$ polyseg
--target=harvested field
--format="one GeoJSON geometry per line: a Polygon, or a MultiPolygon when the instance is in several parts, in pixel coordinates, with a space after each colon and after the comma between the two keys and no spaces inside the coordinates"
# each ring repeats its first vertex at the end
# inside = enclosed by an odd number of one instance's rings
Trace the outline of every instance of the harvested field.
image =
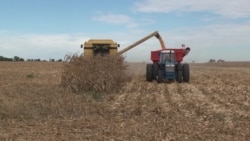
{"type": "Polygon", "coordinates": [[[246,65],[241,65],[232,63],[231,65],[221,66],[202,64],[193,64],[190,66],[191,72],[191,81],[188,83],[179,84],[175,82],[159,84],[155,82],[150,83],[145,81],[145,63],[129,64],[127,72],[132,77],[117,93],[103,94],[93,92],[85,93],[75,93],[61,86],[62,63],[48,62],[0,62],[0,140],[8,140],[27,141],[40,140],[44,141],[49,140],[145,140],[161,140],[170,141],[195,140],[246,141],[250,139],[250,67],[246,65]]]}

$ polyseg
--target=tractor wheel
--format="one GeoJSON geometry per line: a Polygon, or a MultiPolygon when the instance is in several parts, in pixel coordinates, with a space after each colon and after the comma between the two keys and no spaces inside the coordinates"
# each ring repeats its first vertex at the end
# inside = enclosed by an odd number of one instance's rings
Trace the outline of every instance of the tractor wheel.
{"type": "Polygon", "coordinates": [[[157,74],[156,79],[158,83],[162,83],[163,81],[163,71],[162,70],[158,70],[158,76],[157,74]]]}
{"type": "Polygon", "coordinates": [[[178,83],[182,83],[183,79],[182,78],[183,76],[182,73],[183,75],[182,71],[177,71],[176,74],[176,80],[178,83]]]}
{"type": "Polygon", "coordinates": [[[151,64],[147,64],[146,69],[146,80],[150,82],[153,80],[153,65],[151,64]]]}
{"type": "Polygon", "coordinates": [[[175,71],[177,72],[178,71],[182,71],[182,64],[178,63],[175,65],[175,71]]]}
{"type": "Polygon", "coordinates": [[[158,75],[158,69],[159,71],[158,66],[158,65],[159,64],[155,63],[153,65],[153,80],[155,80],[157,75],[158,75]]]}
{"type": "Polygon", "coordinates": [[[185,82],[189,82],[190,77],[189,64],[183,64],[183,70],[182,68],[183,72],[183,81],[185,82]]]}

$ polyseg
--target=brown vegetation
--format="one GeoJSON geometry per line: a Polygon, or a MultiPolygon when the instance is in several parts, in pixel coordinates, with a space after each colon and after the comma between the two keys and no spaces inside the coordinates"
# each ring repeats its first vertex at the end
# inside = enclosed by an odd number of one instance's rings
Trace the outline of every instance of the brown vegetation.
{"type": "Polygon", "coordinates": [[[87,92],[77,93],[73,92],[69,89],[64,89],[61,85],[61,75],[63,71],[63,63],[39,62],[0,62],[0,140],[44,140],[142,140],[164,140],[168,141],[187,140],[217,140],[226,141],[230,140],[245,141],[250,139],[250,108],[249,104],[250,92],[250,67],[237,67],[231,66],[223,67],[219,67],[203,65],[191,65],[191,81],[188,83],[179,84],[175,82],[159,84],[155,82],[150,83],[145,80],[145,64],[130,64],[127,71],[132,78],[120,87],[120,90],[101,97],[96,96],[95,92],[91,93],[87,92]]]}
{"type": "Polygon", "coordinates": [[[124,82],[128,80],[128,75],[124,72],[128,69],[124,62],[124,58],[120,56],[106,56],[104,57],[100,56],[88,58],[84,58],[83,56],[72,55],[74,56],[66,56],[64,62],[62,76],[62,85],[67,88],[71,88],[74,91],[79,93],[80,92],[90,92],[107,93],[116,92],[121,89],[121,88],[124,83],[124,82]]]}

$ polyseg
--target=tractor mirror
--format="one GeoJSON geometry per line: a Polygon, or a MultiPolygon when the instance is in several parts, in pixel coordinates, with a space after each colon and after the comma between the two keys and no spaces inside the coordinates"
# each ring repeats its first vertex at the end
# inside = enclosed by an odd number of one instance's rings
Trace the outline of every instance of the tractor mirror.
{"type": "Polygon", "coordinates": [[[83,47],[82,43],[80,47],[83,48],[83,47]]]}

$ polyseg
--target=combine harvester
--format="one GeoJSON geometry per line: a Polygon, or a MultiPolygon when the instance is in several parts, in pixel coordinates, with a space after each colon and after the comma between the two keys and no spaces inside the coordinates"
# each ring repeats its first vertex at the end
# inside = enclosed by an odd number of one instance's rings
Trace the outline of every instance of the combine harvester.
{"type": "Polygon", "coordinates": [[[104,56],[109,55],[113,56],[117,55],[121,55],[131,49],[142,43],[147,40],[153,37],[155,37],[159,40],[161,47],[161,49],[156,51],[151,51],[151,59],[153,63],[151,64],[147,64],[146,69],[146,80],[150,82],[154,80],[155,80],[159,83],[162,83],[164,79],[165,80],[175,80],[179,83],[183,82],[189,82],[190,76],[189,69],[189,65],[187,64],[180,64],[183,60],[184,56],[185,56],[190,52],[190,48],[183,45],[181,49],[166,48],[166,47],[162,38],[159,33],[156,31],[152,33],[139,40],[127,47],[120,51],[118,51],[119,44],[118,44],[112,40],[108,39],[91,39],[86,42],[83,44],[81,44],[81,48],[85,49],[84,50],[83,56],[89,58],[87,57],[99,56],[97,55],[104,56]]]}

